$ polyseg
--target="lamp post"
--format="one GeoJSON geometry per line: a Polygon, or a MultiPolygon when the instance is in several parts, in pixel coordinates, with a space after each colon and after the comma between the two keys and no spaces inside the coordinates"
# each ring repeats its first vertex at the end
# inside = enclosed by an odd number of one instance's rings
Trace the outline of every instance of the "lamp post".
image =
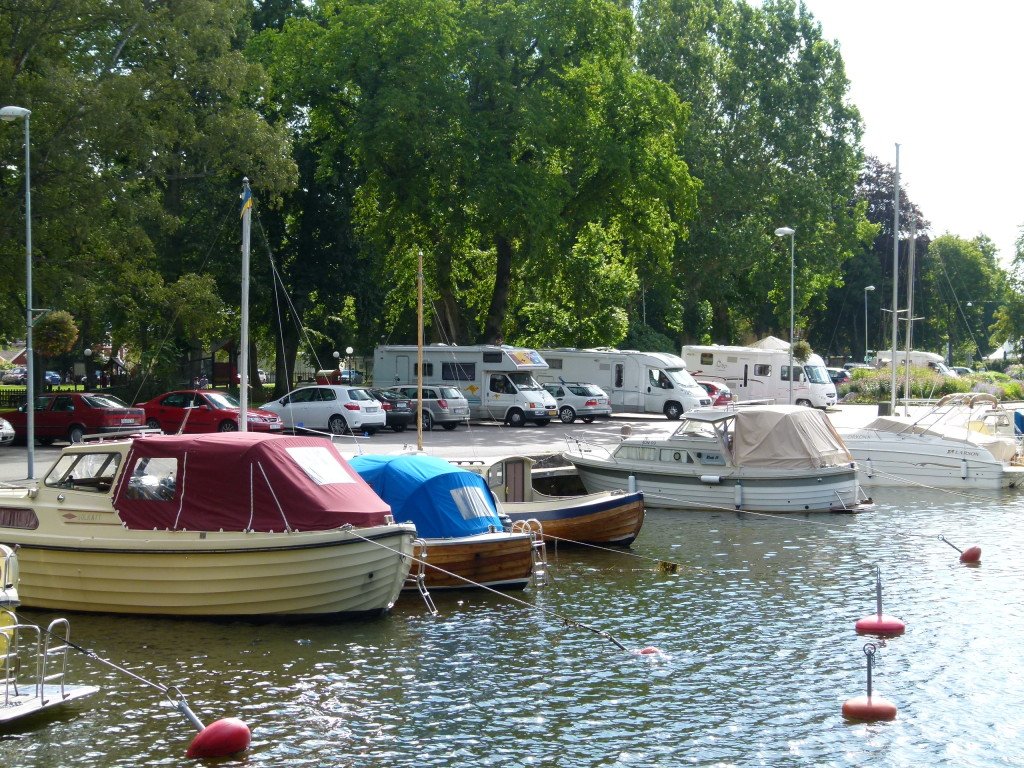
{"type": "Polygon", "coordinates": [[[794,332],[794,284],[795,262],[795,229],[788,227],[781,227],[775,230],[775,235],[781,237],[789,236],[791,240],[791,259],[790,282],[790,318],[789,341],[789,368],[788,372],[789,386],[789,404],[793,404],[793,396],[792,392],[793,384],[793,354],[794,332]]]}
{"type": "Polygon", "coordinates": [[[92,353],[92,349],[88,347],[83,350],[83,354],[85,358],[85,366],[86,370],[85,375],[85,380],[83,384],[84,391],[91,391],[91,377],[92,363],[91,359],[92,353]]]}
{"type": "Polygon", "coordinates": [[[863,362],[867,363],[868,349],[868,312],[867,293],[875,290],[875,285],[869,285],[864,287],[864,306],[865,334],[864,338],[865,352],[863,362]]]}
{"type": "Polygon", "coordinates": [[[32,262],[30,171],[30,109],[14,106],[0,107],[0,120],[11,121],[21,118],[24,122],[25,174],[25,213],[26,235],[26,363],[27,385],[26,426],[27,456],[27,479],[34,479],[34,448],[35,430],[34,407],[34,368],[33,355],[32,262]]]}
{"type": "Polygon", "coordinates": [[[353,376],[351,360],[354,350],[352,346],[347,346],[345,351],[346,353],[346,368],[351,383],[356,383],[352,380],[353,376]]]}

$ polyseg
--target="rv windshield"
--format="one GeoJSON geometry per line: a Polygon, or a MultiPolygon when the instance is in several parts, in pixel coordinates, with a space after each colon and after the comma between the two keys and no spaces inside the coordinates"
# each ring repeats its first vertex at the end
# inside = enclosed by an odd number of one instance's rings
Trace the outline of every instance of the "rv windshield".
{"type": "Polygon", "coordinates": [[[804,371],[808,381],[813,384],[830,384],[831,380],[825,367],[821,366],[804,364],[804,371]]]}
{"type": "Polygon", "coordinates": [[[683,388],[690,387],[700,387],[687,370],[683,368],[665,368],[665,373],[678,385],[683,388]]]}
{"type": "Polygon", "coordinates": [[[534,379],[530,373],[526,372],[515,372],[507,374],[519,391],[543,391],[541,385],[534,379]]]}

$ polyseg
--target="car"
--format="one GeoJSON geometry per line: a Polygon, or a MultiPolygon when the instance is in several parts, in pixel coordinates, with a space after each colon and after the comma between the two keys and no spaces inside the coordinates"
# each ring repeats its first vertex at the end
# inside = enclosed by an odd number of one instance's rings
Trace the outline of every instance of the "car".
{"type": "Polygon", "coordinates": [[[971,368],[960,366],[953,366],[952,370],[961,376],[971,375],[975,373],[971,368]]]}
{"type": "Polygon", "coordinates": [[[44,376],[44,380],[46,384],[53,386],[59,385],[62,383],[62,379],[60,375],[56,372],[52,371],[45,371],[44,376]]]}
{"type": "MultiPolygon", "coordinates": [[[[423,429],[429,431],[436,423],[446,430],[452,430],[461,424],[469,425],[469,403],[462,393],[457,387],[431,384],[424,384],[422,388],[423,408],[421,414],[423,429]]],[[[400,385],[391,388],[409,399],[412,403],[416,403],[418,398],[417,385],[400,385]]]]}
{"type": "Polygon", "coordinates": [[[730,389],[725,385],[721,383],[704,380],[697,380],[697,384],[704,388],[710,397],[712,406],[726,406],[733,402],[733,395],[730,389]]]}
{"type": "Polygon", "coordinates": [[[848,371],[855,369],[871,369],[874,367],[866,363],[846,362],[842,367],[848,371]]]}
{"type": "Polygon", "coordinates": [[[558,415],[561,423],[572,424],[578,417],[585,423],[591,423],[597,418],[611,418],[612,409],[608,395],[596,384],[581,382],[544,383],[543,388],[555,398],[558,408],[558,415]]]}
{"type": "Polygon", "coordinates": [[[4,373],[0,379],[0,383],[18,385],[23,385],[27,383],[27,369],[23,367],[16,367],[4,373]]]}
{"type": "Polygon", "coordinates": [[[386,426],[395,432],[401,432],[414,422],[415,412],[410,400],[402,394],[393,390],[374,388],[370,388],[371,394],[381,402],[386,415],[386,426]]]}
{"type": "Polygon", "coordinates": [[[13,426],[6,419],[0,418],[0,446],[12,444],[15,438],[15,432],[13,426]]]}
{"type": "Polygon", "coordinates": [[[826,369],[828,373],[829,377],[833,384],[838,385],[848,382],[851,378],[850,370],[845,368],[837,368],[831,367],[826,369]]]}
{"type": "MultiPolygon", "coordinates": [[[[237,431],[241,403],[233,396],[217,390],[187,389],[165,393],[136,405],[145,411],[147,426],[169,433],[196,433],[237,431]]],[[[246,430],[256,432],[275,432],[283,430],[283,422],[279,414],[249,407],[246,430]]]]}
{"type": "Polygon", "coordinates": [[[281,398],[261,405],[259,409],[275,413],[281,417],[285,428],[293,431],[326,432],[331,434],[360,433],[373,434],[386,425],[386,415],[381,403],[365,388],[329,384],[298,387],[281,398]]]}
{"type": "MultiPolygon", "coordinates": [[[[73,443],[81,442],[83,435],[141,428],[145,426],[145,410],[128,405],[115,396],[103,393],[72,393],[62,392],[42,394],[36,397],[34,403],[34,433],[37,440],[44,445],[53,443],[56,439],[65,439],[73,443]]],[[[27,407],[25,403],[16,410],[0,413],[0,417],[10,422],[19,441],[24,441],[27,427],[27,407]]]]}

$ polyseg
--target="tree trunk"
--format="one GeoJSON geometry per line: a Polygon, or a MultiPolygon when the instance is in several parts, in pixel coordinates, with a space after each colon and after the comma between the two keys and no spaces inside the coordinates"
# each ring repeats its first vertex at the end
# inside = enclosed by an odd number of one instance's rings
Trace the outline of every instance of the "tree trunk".
{"type": "Polygon", "coordinates": [[[464,330],[455,288],[452,282],[451,255],[450,250],[434,254],[437,264],[436,274],[437,288],[440,298],[440,327],[435,329],[433,336],[439,341],[458,344],[465,343],[464,330]]]}
{"type": "Polygon", "coordinates": [[[513,250],[511,242],[503,236],[497,236],[496,245],[497,258],[494,289],[483,333],[482,343],[503,343],[503,338],[502,326],[506,315],[510,285],[513,250]]]}

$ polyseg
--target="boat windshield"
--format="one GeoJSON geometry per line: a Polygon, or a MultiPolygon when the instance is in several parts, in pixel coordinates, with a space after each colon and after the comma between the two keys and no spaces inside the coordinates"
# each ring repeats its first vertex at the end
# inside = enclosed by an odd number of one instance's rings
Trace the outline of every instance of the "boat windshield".
{"type": "Polygon", "coordinates": [[[514,372],[507,374],[519,391],[544,391],[540,384],[535,380],[529,372],[514,372]]]}
{"type": "Polygon", "coordinates": [[[803,369],[808,381],[813,384],[829,384],[831,381],[825,366],[809,365],[804,365],[803,369]]]}
{"type": "Polygon", "coordinates": [[[699,387],[696,381],[685,368],[667,368],[663,370],[675,384],[682,388],[693,387],[699,387]]]}

